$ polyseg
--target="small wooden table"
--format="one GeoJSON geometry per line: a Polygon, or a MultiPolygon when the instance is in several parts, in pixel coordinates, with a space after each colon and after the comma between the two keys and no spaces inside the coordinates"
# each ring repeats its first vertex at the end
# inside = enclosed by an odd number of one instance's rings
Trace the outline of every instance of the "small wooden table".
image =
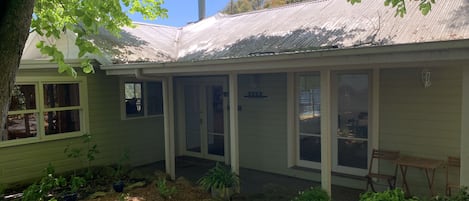
{"type": "Polygon", "coordinates": [[[405,191],[407,196],[410,196],[410,192],[406,178],[407,171],[408,167],[412,167],[424,170],[428,184],[429,189],[432,197],[434,194],[433,186],[434,182],[434,177],[436,169],[441,166],[444,162],[443,160],[439,160],[420,157],[410,156],[401,155],[397,161],[398,166],[399,165],[401,172],[403,181],[402,185],[405,191]]]}

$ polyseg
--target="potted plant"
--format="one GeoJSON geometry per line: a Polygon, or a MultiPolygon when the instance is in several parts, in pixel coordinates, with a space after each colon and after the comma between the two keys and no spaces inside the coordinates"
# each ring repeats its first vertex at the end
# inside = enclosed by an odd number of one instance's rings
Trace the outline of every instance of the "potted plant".
{"type": "Polygon", "coordinates": [[[70,181],[65,181],[65,190],[62,195],[62,200],[67,201],[77,201],[78,199],[78,191],[81,187],[85,185],[86,181],[83,177],[75,176],[77,175],[72,175],[69,180],[70,181]]]}
{"type": "Polygon", "coordinates": [[[117,163],[115,169],[114,173],[114,177],[113,188],[115,192],[123,192],[125,185],[123,178],[125,174],[124,165],[125,162],[129,160],[129,156],[128,151],[124,151],[121,157],[117,163]]]}
{"type": "Polygon", "coordinates": [[[239,177],[236,173],[232,172],[230,168],[224,165],[217,163],[214,167],[209,170],[203,177],[199,179],[197,183],[201,186],[208,191],[211,191],[213,197],[222,199],[223,200],[230,200],[232,195],[239,190],[239,177]]]}

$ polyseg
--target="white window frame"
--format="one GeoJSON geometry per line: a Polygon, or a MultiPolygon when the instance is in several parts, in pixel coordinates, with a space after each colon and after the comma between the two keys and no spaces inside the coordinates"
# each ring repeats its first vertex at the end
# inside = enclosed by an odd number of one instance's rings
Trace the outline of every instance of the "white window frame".
{"type": "Polygon", "coordinates": [[[14,111],[8,112],[8,115],[32,113],[36,114],[38,119],[37,126],[37,137],[32,137],[12,140],[0,141],[0,147],[4,147],[27,144],[55,140],[77,137],[85,134],[89,134],[89,123],[87,85],[86,77],[79,76],[77,78],[57,76],[53,77],[41,77],[36,76],[32,77],[17,77],[15,85],[34,85],[36,96],[35,100],[36,104],[36,109],[14,111]],[[43,85],[46,84],[78,84],[79,88],[79,97],[80,105],[76,106],[53,108],[45,108],[44,103],[44,94],[43,85]],[[46,135],[44,127],[44,112],[55,111],[62,111],[65,110],[79,110],[80,125],[80,129],[79,131],[46,135]]]}
{"type": "Polygon", "coordinates": [[[139,119],[146,118],[163,117],[164,115],[164,111],[160,114],[155,114],[149,115],[148,112],[148,83],[153,82],[160,82],[162,87],[162,81],[155,80],[153,81],[149,81],[136,79],[128,78],[121,78],[120,81],[120,100],[121,116],[121,120],[126,120],[139,119]],[[142,90],[143,111],[143,115],[139,116],[132,117],[128,117],[126,113],[125,96],[125,83],[128,82],[142,83],[143,91],[142,90]]]}

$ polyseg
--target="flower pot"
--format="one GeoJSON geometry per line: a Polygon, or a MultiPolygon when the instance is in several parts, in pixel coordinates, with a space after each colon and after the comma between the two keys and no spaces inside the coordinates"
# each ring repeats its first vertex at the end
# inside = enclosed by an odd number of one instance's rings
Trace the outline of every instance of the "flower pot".
{"type": "Polygon", "coordinates": [[[62,198],[63,201],[77,201],[78,199],[78,194],[76,193],[70,193],[63,195],[62,198]]]}
{"type": "Polygon", "coordinates": [[[123,181],[116,181],[118,182],[114,182],[113,187],[114,191],[117,192],[123,192],[124,188],[124,186],[125,186],[123,181]]]}
{"type": "Polygon", "coordinates": [[[215,198],[222,200],[227,201],[231,200],[231,198],[234,194],[235,192],[235,188],[233,187],[226,187],[228,188],[221,189],[211,188],[211,195],[214,199],[215,198]]]}

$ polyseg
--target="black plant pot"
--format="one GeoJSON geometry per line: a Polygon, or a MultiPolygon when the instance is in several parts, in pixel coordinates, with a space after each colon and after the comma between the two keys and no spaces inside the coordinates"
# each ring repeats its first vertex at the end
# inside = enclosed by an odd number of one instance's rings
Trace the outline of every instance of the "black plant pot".
{"type": "Polygon", "coordinates": [[[63,195],[62,198],[63,201],[77,201],[78,199],[78,194],[76,193],[70,193],[63,195]]]}
{"type": "Polygon", "coordinates": [[[124,188],[124,186],[125,186],[123,181],[116,181],[115,183],[114,181],[113,188],[115,192],[123,192],[124,188]]]}

